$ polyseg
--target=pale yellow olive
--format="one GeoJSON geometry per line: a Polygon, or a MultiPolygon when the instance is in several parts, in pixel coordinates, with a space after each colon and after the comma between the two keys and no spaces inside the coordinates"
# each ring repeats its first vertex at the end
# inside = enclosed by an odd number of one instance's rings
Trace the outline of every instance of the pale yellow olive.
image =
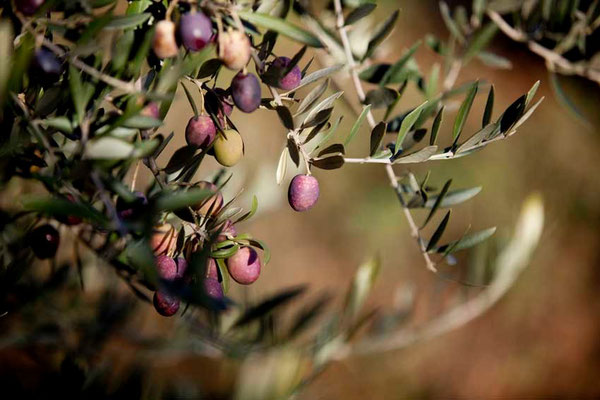
{"type": "Polygon", "coordinates": [[[244,146],[243,141],[239,133],[232,129],[224,131],[218,135],[214,142],[214,151],[216,160],[222,165],[228,167],[234,166],[242,158],[244,151],[244,146]]]}

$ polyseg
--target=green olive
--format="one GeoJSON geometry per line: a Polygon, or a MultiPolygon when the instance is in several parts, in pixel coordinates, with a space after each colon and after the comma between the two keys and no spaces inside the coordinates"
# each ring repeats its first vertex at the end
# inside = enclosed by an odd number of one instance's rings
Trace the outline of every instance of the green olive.
{"type": "Polygon", "coordinates": [[[222,165],[228,167],[234,166],[242,158],[244,151],[244,145],[240,135],[236,130],[229,129],[218,135],[214,142],[214,151],[216,160],[222,165]]]}

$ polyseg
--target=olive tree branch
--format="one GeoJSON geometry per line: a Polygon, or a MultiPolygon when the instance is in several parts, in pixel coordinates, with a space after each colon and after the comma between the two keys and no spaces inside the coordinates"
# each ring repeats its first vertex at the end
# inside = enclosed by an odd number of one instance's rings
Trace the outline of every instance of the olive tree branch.
{"type": "MultiPolygon", "coordinates": [[[[362,104],[366,96],[356,69],[357,66],[353,57],[345,25],[342,7],[341,0],[334,0],[334,4],[336,17],[336,28],[342,41],[350,74],[358,97],[362,104]]],[[[401,204],[405,217],[409,225],[411,235],[417,242],[420,251],[424,259],[427,268],[433,272],[437,272],[435,265],[426,250],[425,243],[420,236],[418,228],[410,211],[402,201],[401,204]]],[[[398,180],[393,169],[392,165],[388,163],[385,167],[390,184],[397,194],[399,185],[398,180]]],[[[367,113],[367,120],[372,130],[376,125],[376,121],[370,109],[367,113]]]]}

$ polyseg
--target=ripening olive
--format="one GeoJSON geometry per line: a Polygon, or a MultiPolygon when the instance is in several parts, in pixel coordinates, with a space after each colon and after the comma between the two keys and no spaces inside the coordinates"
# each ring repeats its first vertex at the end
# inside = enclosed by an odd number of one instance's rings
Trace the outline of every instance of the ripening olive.
{"type": "Polygon", "coordinates": [[[44,4],[45,0],[16,0],[15,3],[16,8],[22,13],[26,15],[32,15],[44,4]]]}
{"type": "Polygon", "coordinates": [[[185,138],[188,145],[199,148],[204,149],[211,145],[215,138],[216,134],[216,127],[211,117],[206,115],[201,115],[196,118],[192,117],[188,122],[185,133],[185,138]]]}
{"type": "Polygon", "coordinates": [[[225,32],[220,36],[219,41],[220,49],[219,56],[224,65],[228,68],[234,70],[240,70],[248,63],[251,53],[251,45],[247,35],[243,31],[234,30],[225,32]]]}
{"type": "Polygon", "coordinates": [[[230,275],[235,281],[241,284],[247,285],[251,284],[257,280],[261,271],[261,261],[254,249],[250,247],[241,247],[235,254],[226,260],[227,267],[230,275]]]}
{"type": "Polygon", "coordinates": [[[246,113],[250,113],[256,110],[260,106],[261,100],[261,91],[260,84],[257,77],[251,73],[244,74],[240,71],[232,80],[230,88],[235,105],[242,111],[246,113]]]}
{"type": "Polygon", "coordinates": [[[155,227],[152,235],[150,241],[150,245],[155,255],[167,255],[171,253],[175,250],[177,234],[174,227],[170,224],[166,223],[155,227]]]}
{"type": "Polygon", "coordinates": [[[291,207],[296,211],[306,211],[313,207],[317,202],[319,195],[319,185],[317,179],[311,175],[296,175],[291,181],[288,192],[288,200],[291,207]]]}
{"type": "Polygon", "coordinates": [[[180,305],[180,300],[175,296],[165,292],[158,291],[154,293],[153,302],[155,308],[158,313],[163,316],[168,317],[175,315],[179,309],[180,305]]]}
{"type": "Polygon", "coordinates": [[[175,36],[175,25],[172,21],[166,20],[161,20],[156,25],[152,46],[153,50],[157,57],[162,59],[176,56],[178,52],[178,48],[175,36]]]}
{"type": "Polygon", "coordinates": [[[212,29],[212,24],[209,18],[201,12],[197,12],[195,13],[188,13],[182,16],[179,23],[179,35],[184,46],[188,51],[198,51],[204,48],[212,39],[213,34],[212,29]]]}
{"type": "Polygon", "coordinates": [[[177,265],[174,259],[165,255],[161,255],[155,258],[155,263],[158,275],[162,279],[168,281],[174,281],[177,277],[177,265]]]}
{"type": "Polygon", "coordinates": [[[213,148],[214,150],[216,160],[222,165],[228,167],[234,166],[242,158],[244,151],[244,144],[241,135],[235,130],[230,129],[224,131],[216,137],[213,148]]]}
{"type": "Polygon", "coordinates": [[[223,299],[224,295],[222,286],[217,279],[211,278],[205,278],[203,283],[206,295],[211,298],[215,300],[219,300],[223,299]]]}
{"type": "MultiPolygon", "coordinates": [[[[302,78],[302,74],[300,69],[298,65],[294,65],[290,71],[285,75],[277,81],[277,86],[282,89],[287,91],[295,89],[299,85],[302,78]]],[[[291,59],[287,57],[277,57],[272,63],[269,69],[274,68],[280,69],[284,69],[288,67],[291,63],[291,59]]]]}
{"type": "Polygon", "coordinates": [[[218,281],[218,271],[217,262],[212,258],[208,258],[207,261],[205,277],[208,278],[217,279],[218,281]]]}
{"type": "Polygon", "coordinates": [[[133,193],[134,197],[134,200],[127,202],[121,197],[118,198],[116,204],[116,210],[119,217],[124,220],[130,220],[135,219],[142,215],[148,205],[148,200],[144,193],[137,191],[133,193]]]}

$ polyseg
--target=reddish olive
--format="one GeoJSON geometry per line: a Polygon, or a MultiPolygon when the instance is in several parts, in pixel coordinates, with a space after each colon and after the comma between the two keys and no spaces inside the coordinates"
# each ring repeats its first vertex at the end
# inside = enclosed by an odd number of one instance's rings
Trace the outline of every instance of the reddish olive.
{"type": "Polygon", "coordinates": [[[211,116],[201,115],[196,118],[194,117],[190,119],[186,127],[185,136],[187,144],[194,147],[205,149],[212,144],[216,136],[216,128],[211,116]]]}
{"type": "MultiPolygon", "coordinates": [[[[282,89],[287,91],[292,90],[299,86],[300,82],[302,78],[302,74],[300,69],[298,65],[294,65],[277,83],[277,86],[282,89]]],[[[291,62],[291,59],[287,57],[277,57],[272,63],[267,72],[272,68],[280,70],[288,68],[291,62]]]]}
{"type": "Polygon", "coordinates": [[[311,175],[297,175],[291,181],[288,192],[288,200],[290,205],[294,210],[299,212],[308,210],[315,205],[319,197],[319,185],[317,179],[311,175]]]}
{"type": "Polygon", "coordinates": [[[212,39],[213,34],[212,29],[212,24],[209,18],[201,12],[197,12],[195,13],[189,13],[182,16],[179,23],[179,33],[183,46],[190,51],[198,51],[204,48],[212,39]]]}
{"type": "Polygon", "coordinates": [[[154,293],[153,302],[155,308],[158,313],[163,316],[168,317],[175,315],[179,309],[180,305],[180,300],[175,296],[165,292],[159,291],[154,293]]]}
{"type": "Polygon", "coordinates": [[[237,282],[241,284],[248,285],[256,281],[259,277],[261,270],[261,262],[259,256],[253,248],[249,247],[241,247],[235,254],[226,260],[227,267],[231,277],[237,282]]]}

